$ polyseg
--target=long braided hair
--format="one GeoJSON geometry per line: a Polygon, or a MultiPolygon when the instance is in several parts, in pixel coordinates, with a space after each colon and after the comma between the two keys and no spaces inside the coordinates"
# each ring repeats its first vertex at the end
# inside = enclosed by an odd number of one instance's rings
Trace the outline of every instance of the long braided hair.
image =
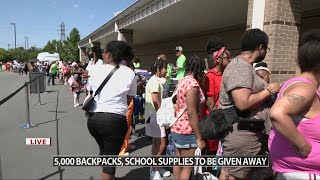
{"type": "Polygon", "coordinates": [[[156,74],[159,69],[159,71],[163,68],[167,68],[168,62],[162,58],[157,58],[153,63],[151,67],[151,70],[153,74],[156,74]]]}
{"type": "Polygon", "coordinates": [[[187,58],[186,63],[186,65],[185,74],[189,74],[193,73],[194,78],[199,82],[201,76],[202,77],[204,74],[205,64],[204,60],[200,58],[196,55],[193,55],[189,58],[187,58]]]}

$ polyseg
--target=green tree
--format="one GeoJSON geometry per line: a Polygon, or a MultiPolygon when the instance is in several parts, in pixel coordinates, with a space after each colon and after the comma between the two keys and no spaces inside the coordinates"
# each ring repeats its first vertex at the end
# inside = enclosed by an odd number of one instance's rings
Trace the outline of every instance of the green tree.
{"type": "Polygon", "coordinates": [[[58,52],[60,56],[60,59],[62,59],[65,61],[75,61],[79,60],[79,53],[78,44],[77,44],[80,40],[80,35],[78,30],[76,29],[78,28],[73,28],[70,33],[66,40],[62,42],[62,41],[53,40],[51,41],[49,40],[47,44],[43,47],[42,51],[41,50],[38,52],[48,52],[51,53],[58,52]]]}
{"type": "Polygon", "coordinates": [[[2,48],[0,48],[0,61],[5,62],[10,61],[8,60],[12,60],[11,59],[10,53],[6,50],[2,48]]]}
{"type": "Polygon", "coordinates": [[[42,49],[40,48],[32,47],[27,50],[28,54],[28,58],[30,59],[34,59],[38,57],[37,56],[41,51],[42,53],[42,49]]]}
{"type": "Polygon", "coordinates": [[[24,61],[24,62],[28,60],[29,58],[28,53],[23,47],[19,47],[15,49],[12,49],[9,51],[11,56],[11,60],[15,60],[24,61]]]}
{"type": "Polygon", "coordinates": [[[53,42],[49,41],[48,42],[43,49],[44,52],[47,52],[52,53],[57,52],[56,48],[55,44],[56,46],[56,40],[51,41],[53,42]]]}
{"type": "Polygon", "coordinates": [[[78,30],[76,29],[78,28],[73,28],[70,33],[67,39],[64,43],[64,50],[63,55],[66,57],[63,57],[63,59],[68,60],[75,61],[79,60],[79,53],[78,44],[77,44],[80,40],[80,35],[78,30]]]}

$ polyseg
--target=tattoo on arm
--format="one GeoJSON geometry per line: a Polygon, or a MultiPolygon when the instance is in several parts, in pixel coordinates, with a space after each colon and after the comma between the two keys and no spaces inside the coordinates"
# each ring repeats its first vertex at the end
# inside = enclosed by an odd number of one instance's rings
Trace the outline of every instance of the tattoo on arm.
{"type": "Polygon", "coordinates": [[[287,96],[288,101],[292,104],[297,105],[304,102],[305,100],[306,99],[302,96],[295,94],[291,94],[287,96]]]}

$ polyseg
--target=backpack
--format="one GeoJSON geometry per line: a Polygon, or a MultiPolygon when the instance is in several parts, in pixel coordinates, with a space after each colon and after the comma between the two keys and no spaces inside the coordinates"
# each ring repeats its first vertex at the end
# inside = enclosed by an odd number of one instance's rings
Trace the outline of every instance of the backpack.
{"type": "Polygon", "coordinates": [[[187,108],[185,107],[180,113],[175,116],[175,111],[174,106],[173,99],[177,94],[178,90],[181,85],[176,88],[171,97],[166,98],[162,99],[160,108],[158,109],[156,114],[157,122],[159,126],[168,128],[172,126],[177,120],[178,119],[183,115],[187,108]]]}

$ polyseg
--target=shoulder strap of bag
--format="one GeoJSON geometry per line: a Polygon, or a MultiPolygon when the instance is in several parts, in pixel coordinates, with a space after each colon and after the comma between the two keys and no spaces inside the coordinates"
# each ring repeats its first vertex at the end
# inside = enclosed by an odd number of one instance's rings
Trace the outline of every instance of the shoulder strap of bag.
{"type": "Polygon", "coordinates": [[[214,106],[215,106],[219,98],[220,93],[219,91],[217,98],[215,100],[214,106]]]}
{"type": "MultiPolygon", "coordinates": [[[[184,107],[185,108],[181,110],[183,111],[181,111],[177,114],[176,119],[177,120],[187,111],[187,107],[188,106],[184,107]]],[[[183,83],[179,82],[178,85],[172,95],[172,97],[173,97],[178,94],[178,90],[181,88],[182,84],[183,83]]]]}
{"type": "Polygon", "coordinates": [[[98,95],[105,85],[109,80],[114,73],[119,67],[119,65],[118,65],[113,68],[113,69],[104,80],[98,88],[95,93],[93,97],[96,97],[94,96],[98,95]]]}

